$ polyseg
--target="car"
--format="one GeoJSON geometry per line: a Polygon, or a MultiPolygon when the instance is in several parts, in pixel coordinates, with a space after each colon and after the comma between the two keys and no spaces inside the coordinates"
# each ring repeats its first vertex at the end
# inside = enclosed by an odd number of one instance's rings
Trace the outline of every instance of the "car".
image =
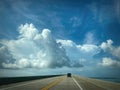
{"type": "Polygon", "coordinates": [[[71,77],[72,76],[71,73],[67,73],[67,77],[71,77]]]}

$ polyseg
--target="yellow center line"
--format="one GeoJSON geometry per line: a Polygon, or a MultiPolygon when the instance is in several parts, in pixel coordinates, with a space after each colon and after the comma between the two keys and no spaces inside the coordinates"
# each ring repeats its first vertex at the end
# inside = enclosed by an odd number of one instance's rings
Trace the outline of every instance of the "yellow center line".
{"type": "Polygon", "coordinates": [[[45,87],[40,90],[48,90],[52,87],[56,85],[61,82],[61,81],[65,79],[65,77],[61,77],[63,78],[58,79],[55,81],[51,83],[45,87]]]}

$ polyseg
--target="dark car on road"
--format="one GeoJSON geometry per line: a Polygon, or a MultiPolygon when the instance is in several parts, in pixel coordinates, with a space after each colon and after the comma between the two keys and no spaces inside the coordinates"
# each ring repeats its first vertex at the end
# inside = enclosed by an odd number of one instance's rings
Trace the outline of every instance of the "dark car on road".
{"type": "Polygon", "coordinates": [[[67,77],[71,77],[71,73],[67,73],[67,77]]]}

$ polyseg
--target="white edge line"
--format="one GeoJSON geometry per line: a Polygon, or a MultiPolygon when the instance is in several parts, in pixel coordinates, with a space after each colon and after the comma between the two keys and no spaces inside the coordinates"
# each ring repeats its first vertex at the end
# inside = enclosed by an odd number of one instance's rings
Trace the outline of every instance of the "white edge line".
{"type": "Polygon", "coordinates": [[[79,83],[73,78],[72,78],[77,85],[80,89],[80,90],[84,90],[83,89],[80,85],[81,84],[77,84],[79,83]]]}

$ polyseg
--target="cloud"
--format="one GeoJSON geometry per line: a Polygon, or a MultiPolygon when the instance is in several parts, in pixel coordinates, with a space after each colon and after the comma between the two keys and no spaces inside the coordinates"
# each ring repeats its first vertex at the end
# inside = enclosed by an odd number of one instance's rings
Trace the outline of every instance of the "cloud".
{"type": "Polygon", "coordinates": [[[114,46],[113,44],[114,42],[110,39],[108,40],[107,41],[102,43],[100,46],[102,50],[106,53],[112,54],[111,55],[111,57],[103,57],[101,65],[103,66],[112,67],[120,67],[120,46],[114,46]],[[114,58],[115,56],[116,60],[112,59],[113,56],[114,58]]]}
{"type": "Polygon", "coordinates": [[[117,19],[119,22],[120,24],[120,16],[119,18],[120,14],[120,1],[119,0],[115,0],[117,1],[114,1],[113,5],[114,3],[114,5],[115,17],[116,15],[117,19]]]}
{"type": "Polygon", "coordinates": [[[113,41],[109,39],[109,40],[106,41],[108,42],[103,42],[100,46],[103,51],[104,49],[104,53],[105,52],[112,54],[112,55],[118,57],[116,58],[120,59],[120,46],[117,47],[113,46],[113,41]]]}
{"type": "Polygon", "coordinates": [[[11,1],[7,1],[11,6],[13,11],[20,15],[20,17],[23,16],[26,18],[36,22],[38,22],[43,25],[44,24],[41,20],[37,19],[39,18],[37,14],[36,16],[35,12],[34,14],[30,8],[29,8],[32,3],[31,1],[27,2],[23,0],[19,1],[15,2],[17,1],[9,0],[11,1]]]}
{"type": "Polygon", "coordinates": [[[61,43],[62,47],[65,48],[66,52],[66,55],[70,58],[68,59],[72,59],[70,60],[74,62],[71,63],[74,63],[76,61],[81,61],[83,59],[92,60],[94,55],[98,54],[100,52],[100,48],[97,46],[92,44],[88,44],[78,45],[72,41],[70,40],[59,40],[61,39],[57,40],[57,43],[61,43]]]}
{"type": "Polygon", "coordinates": [[[3,61],[2,66],[5,68],[23,68],[28,67],[30,63],[29,63],[27,59],[20,59],[22,60],[18,60],[18,62],[10,63],[4,63],[3,61]]]}
{"type": "Polygon", "coordinates": [[[106,67],[120,67],[120,61],[114,60],[110,58],[106,57],[105,56],[102,60],[102,62],[98,64],[106,67]]]}
{"type": "Polygon", "coordinates": [[[112,54],[116,56],[120,59],[120,46],[116,48],[115,48],[114,52],[112,54]]]}
{"type": "Polygon", "coordinates": [[[70,67],[82,67],[86,65],[89,65],[91,62],[95,64],[97,62],[92,60],[95,60],[94,56],[100,53],[102,48],[103,52],[109,53],[116,57],[117,57],[118,60],[113,60],[111,59],[107,60],[103,57],[101,65],[103,66],[107,64],[104,62],[110,62],[108,66],[110,66],[114,65],[119,66],[115,63],[119,62],[120,56],[120,46],[117,47],[113,46],[113,41],[109,39],[107,42],[100,43],[102,44],[100,45],[96,45],[92,43],[87,43],[80,45],[82,44],[77,44],[71,40],[69,40],[57,39],[53,38],[52,32],[48,29],[44,29],[40,32],[33,24],[27,24],[27,23],[24,25],[20,25],[18,29],[19,34],[17,38],[17,39],[8,40],[2,39],[0,41],[0,68],[42,68],[51,68],[70,67]]]}
{"type": "Polygon", "coordinates": [[[21,25],[19,28],[19,30],[20,36],[18,37],[23,38],[32,39],[38,34],[38,30],[35,28],[33,24],[24,24],[26,25],[21,25]]]}
{"type": "Polygon", "coordinates": [[[95,32],[94,31],[90,31],[85,34],[84,43],[87,44],[97,44],[98,42],[99,41],[95,39],[95,32]]]}
{"type": "Polygon", "coordinates": [[[108,42],[103,42],[100,47],[106,52],[107,51],[112,51],[113,49],[113,45],[112,47],[113,41],[109,39],[109,40],[106,41],[108,42]]]}
{"type": "Polygon", "coordinates": [[[8,60],[11,60],[9,61],[14,60],[12,56],[12,54],[10,54],[6,46],[1,46],[1,43],[0,46],[0,68],[2,68],[2,67],[1,63],[4,62],[8,62],[8,60]]]}
{"type": "Polygon", "coordinates": [[[1,44],[0,51],[0,55],[4,57],[2,57],[1,65],[4,68],[49,68],[66,67],[82,67],[81,63],[78,61],[71,63],[72,61],[71,59],[71,62],[69,58],[66,54],[66,52],[64,48],[59,44],[56,41],[52,36],[51,31],[48,29],[43,29],[41,33],[35,28],[33,24],[25,24],[20,26],[18,32],[19,30],[19,34],[18,39],[14,40],[0,40],[1,44]]]}
{"type": "Polygon", "coordinates": [[[70,23],[71,23],[73,28],[76,27],[80,26],[81,24],[81,19],[78,17],[75,16],[70,18],[70,23]]]}
{"type": "Polygon", "coordinates": [[[90,10],[93,14],[93,19],[97,19],[98,7],[96,2],[94,2],[92,3],[86,6],[89,8],[87,9],[91,9],[90,10]]]}

